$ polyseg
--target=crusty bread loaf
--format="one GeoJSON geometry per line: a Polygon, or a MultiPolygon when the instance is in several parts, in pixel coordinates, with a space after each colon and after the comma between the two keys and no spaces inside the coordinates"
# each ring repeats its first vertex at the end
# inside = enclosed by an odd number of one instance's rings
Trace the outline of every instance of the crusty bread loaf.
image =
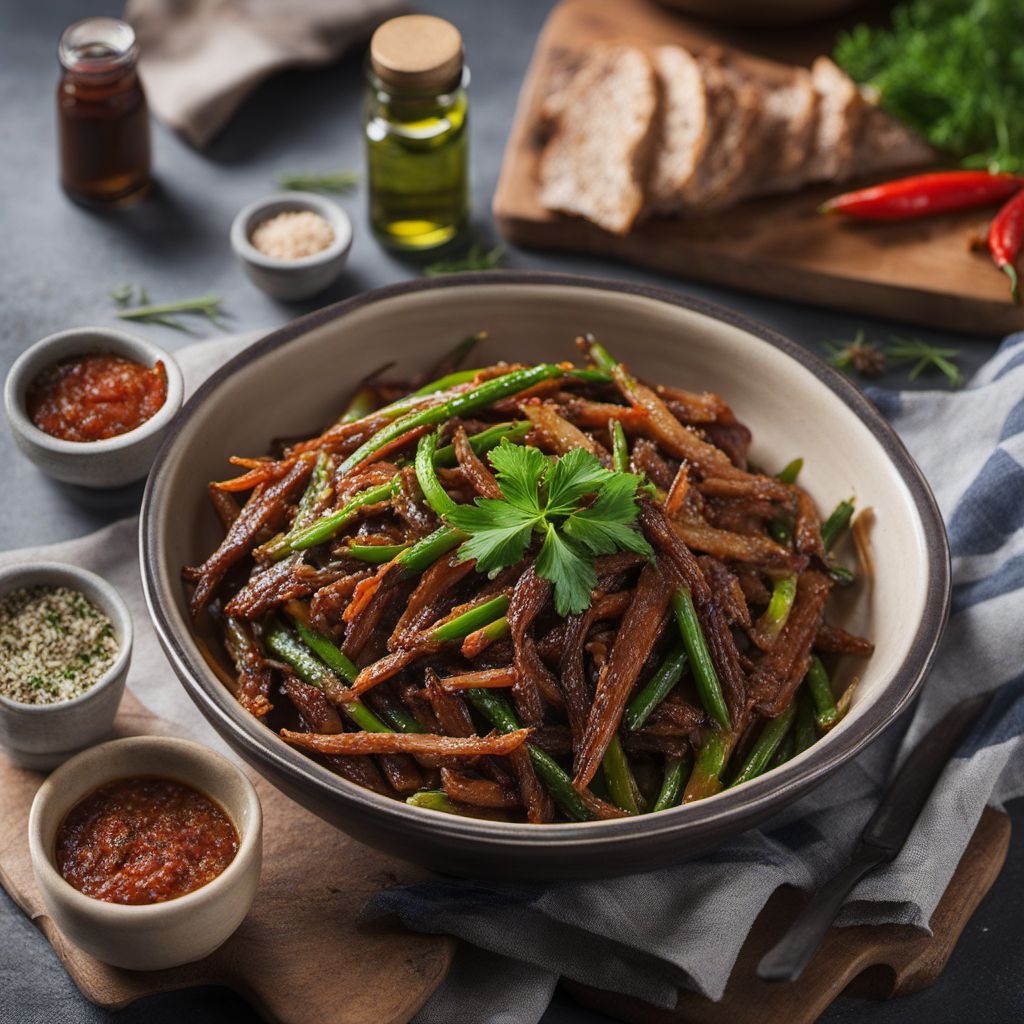
{"type": "Polygon", "coordinates": [[[814,61],[810,72],[819,98],[817,127],[813,150],[807,163],[805,181],[842,181],[853,175],[855,154],[865,102],[854,81],[827,57],[821,56],[814,61]]]}
{"type": "Polygon", "coordinates": [[[856,176],[923,166],[936,161],[938,155],[927,143],[895,118],[874,106],[867,106],[863,114],[859,136],[855,148],[853,172],[856,176]]]}
{"type": "Polygon", "coordinates": [[[654,53],[654,65],[660,86],[661,102],[660,134],[652,163],[647,192],[649,209],[654,212],[675,212],[682,206],[684,192],[704,156],[711,134],[708,92],[699,62],[686,50],[678,46],[662,46],[654,53]]]}
{"type": "Polygon", "coordinates": [[[644,189],[656,126],[658,88],[652,63],[638,47],[612,44],[593,48],[565,91],[558,123],[543,152],[540,164],[540,199],[547,208],[581,216],[612,233],[627,234],[644,203],[644,189]]]}

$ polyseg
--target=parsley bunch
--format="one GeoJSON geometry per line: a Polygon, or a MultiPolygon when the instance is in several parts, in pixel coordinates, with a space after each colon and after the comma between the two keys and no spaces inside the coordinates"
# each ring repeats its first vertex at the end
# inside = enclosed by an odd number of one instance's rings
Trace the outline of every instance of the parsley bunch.
{"type": "Polygon", "coordinates": [[[839,38],[834,58],[855,80],[877,88],[884,108],[924,136],[933,145],[973,166],[1017,173],[1024,169],[1024,26],[1024,5],[1018,0],[911,0],[894,8],[891,28],[875,28],[862,24],[839,38]]]}
{"type": "Polygon", "coordinates": [[[452,525],[469,535],[459,551],[462,559],[476,558],[477,571],[493,574],[522,560],[535,536],[544,537],[534,565],[538,575],[554,584],[554,606],[561,616],[582,612],[590,605],[592,588],[597,584],[593,557],[625,550],[653,558],[653,550],[633,525],[637,515],[636,492],[641,482],[636,475],[608,470],[588,451],[577,448],[555,461],[533,446],[503,443],[488,454],[504,499],[477,498],[474,505],[461,505],[445,516],[452,525]]]}

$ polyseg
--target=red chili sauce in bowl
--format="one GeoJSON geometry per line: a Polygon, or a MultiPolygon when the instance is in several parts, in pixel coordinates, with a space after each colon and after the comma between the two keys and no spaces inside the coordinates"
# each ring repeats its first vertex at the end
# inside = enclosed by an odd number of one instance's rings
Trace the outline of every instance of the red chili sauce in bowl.
{"type": "Polygon", "coordinates": [[[208,884],[225,870],[238,852],[239,836],[232,822],[214,801],[190,786],[168,778],[143,776],[109,782],[78,802],[67,814],[57,832],[55,856],[57,868],[64,879],[83,894],[106,902],[130,905],[147,905],[175,899],[208,884]]]}
{"type": "Polygon", "coordinates": [[[34,425],[51,436],[67,441],[86,442],[102,440],[123,434],[142,425],[162,407],[167,398],[167,376],[162,361],[150,368],[118,355],[95,353],[63,360],[44,370],[31,382],[26,398],[27,412],[34,425]]]}

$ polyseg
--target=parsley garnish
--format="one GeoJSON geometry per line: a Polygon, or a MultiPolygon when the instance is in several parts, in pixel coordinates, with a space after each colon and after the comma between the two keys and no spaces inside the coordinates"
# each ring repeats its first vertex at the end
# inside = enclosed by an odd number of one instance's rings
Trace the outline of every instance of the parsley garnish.
{"type": "Polygon", "coordinates": [[[543,538],[535,563],[536,574],[554,583],[555,610],[562,616],[582,612],[589,606],[596,579],[593,557],[625,550],[653,558],[653,550],[633,525],[637,516],[636,491],[641,482],[636,475],[608,470],[591,453],[579,448],[554,461],[533,446],[512,444],[505,441],[488,454],[504,499],[477,498],[474,505],[461,505],[446,516],[451,524],[469,535],[459,551],[462,559],[476,558],[478,571],[492,574],[522,560],[535,536],[543,538]]]}

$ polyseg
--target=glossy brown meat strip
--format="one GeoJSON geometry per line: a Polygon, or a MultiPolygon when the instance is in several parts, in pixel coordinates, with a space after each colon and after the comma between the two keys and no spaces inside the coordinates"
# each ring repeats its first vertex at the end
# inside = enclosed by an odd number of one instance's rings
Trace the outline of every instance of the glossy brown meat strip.
{"type": "Polygon", "coordinates": [[[318,589],[311,598],[309,611],[311,620],[318,629],[333,636],[341,622],[342,616],[358,584],[373,575],[372,570],[362,570],[342,577],[318,589]]]}
{"type": "Polygon", "coordinates": [[[793,554],[766,536],[740,534],[714,528],[700,520],[684,518],[672,521],[673,530],[689,548],[715,557],[723,561],[745,562],[769,568],[798,572],[806,566],[807,558],[793,554]]]}
{"type": "MultiPolygon", "coordinates": [[[[289,674],[286,678],[284,687],[287,694],[311,730],[323,734],[340,733],[343,729],[341,718],[321,690],[306,683],[289,674]]],[[[327,755],[325,760],[338,774],[356,784],[383,795],[392,796],[393,792],[382,777],[374,763],[368,758],[338,755],[327,755]]]]}
{"type": "Polygon", "coordinates": [[[591,429],[604,429],[610,420],[618,420],[626,430],[635,431],[648,419],[649,415],[645,410],[624,405],[586,400],[568,396],[562,409],[566,416],[579,427],[591,429]]]}
{"type": "Polygon", "coordinates": [[[765,583],[760,572],[754,567],[747,565],[736,565],[733,570],[748,604],[759,605],[767,604],[771,596],[771,592],[765,583]]]}
{"type": "Polygon", "coordinates": [[[502,499],[502,493],[494,475],[486,466],[483,461],[473,450],[464,427],[460,424],[453,437],[453,444],[456,458],[468,481],[483,498],[502,499]]]}
{"type": "Polygon", "coordinates": [[[686,502],[690,488],[690,481],[688,465],[682,462],[670,487],[664,505],[666,515],[670,518],[675,518],[682,510],[686,502]]]}
{"type": "Polygon", "coordinates": [[[600,458],[608,455],[594,439],[561,415],[553,406],[536,401],[528,401],[520,404],[521,412],[532,424],[542,443],[544,448],[557,454],[565,454],[577,448],[581,448],[600,458]]]}
{"type": "Polygon", "coordinates": [[[426,673],[426,688],[429,701],[443,732],[449,735],[467,737],[475,734],[475,727],[466,702],[460,695],[445,690],[434,670],[428,669],[426,673]]]}
{"type": "Polygon", "coordinates": [[[529,725],[540,724],[544,713],[540,695],[541,687],[554,689],[555,683],[540,658],[532,638],[526,635],[533,621],[547,602],[552,592],[552,584],[538,576],[532,564],[522,575],[516,585],[507,614],[514,651],[514,662],[517,678],[512,690],[513,698],[521,718],[529,725]]]}
{"type": "Polygon", "coordinates": [[[588,789],[579,790],[579,797],[590,813],[598,820],[609,820],[618,819],[631,816],[627,812],[612,804],[602,799],[588,789]]]}
{"type": "Polygon", "coordinates": [[[733,422],[734,418],[732,411],[726,402],[718,395],[710,392],[698,393],[691,392],[675,387],[664,385],[659,385],[655,388],[656,394],[672,407],[672,412],[685,422],[701,425],[720,421],[733,422]]]}
{"type": "Polygon", "coordinates": [[[672,588],[669,582],[655,565],[648,563],[641,572],[632,602],[622,621],[606,667],[599,680],[588,718],[582,747],[574,761],[574,785],[579,791],[590,784],[617,729],[629,695],[664,625],[672,588]]]}
{"type": "Polygon", "coordinates": [[[691,749],[691,743],[687,737],[676,735],[666,735],[645,729],[634,733],[627,733],[623,735],[623,747],[628,755],[658,754],[671,757],[684,757],[691,749]]]}
{"type": "Polygon", "coordinates": [[[790,506],[794,500],[794,489],[773,478],[754,474],[750,474],[744,477],[725,479],[714,477],[705,479],[696,485],[702,495],[729,498],[754,498],[777,502],[790,506]]]}
{"type": "Polygon", "coordinates": [[[645,409],[650,415],[642,432],[675,458],[688,461],[706,477],[729,477],[746,475],[736,468],[725,453],[700,437],[697,432],[682,424],[669,410],[662,399],[648,386],[632,380],[621,365],[613,372],[613,376],[628,401],[634,406],[645,409]]]}
{"type": "Polygon", "coordinates": [[[230,493],[220,490],[213,484],[208,484],[208,494],[223,528],[226,532],[238,517],[241,509],[236,499],[230,493]]]}
{"type": "Polygon", "coordinates": [[[396,675],[422,656],[422,652],[412,649],[399,649],[384,656],[361,669],[348,693],[348,699],[352,700],[396,675]]]}
{"type": "Polygon", "coordinates": [[[646,477],[659,488],[666,491],[671,487],[675,479],[676,473],[659,452],[657,445],[645,438],[641,438],[632,446],[631,457],[631,468],[633,472],[646,477]]]}
{"type": "Polygon", "coordinates": [[[422,733],[383,733],[355,732],[332,735],[302,733],[282,728],[280,734],[285,741],[295,746],[327,754],[346,754],[355,755],[397,753],[423,754],[450,757],[474,757],[486,755],[506,755],[522,746],[529,736],[530,729],[520,729],[504,734],[491,734],[485,737],[452,737],[422,733]]]}
{"type": "MultiPolygon", "coordinates": [[[[288,451],[289,455],[323,449],[335,452],[347,447],[353,450],[393,420],[393,416],[385,413],[375,412],[359,420],[336,424],[317,436],[293,445],[288,451]]],[[[424,397],[422,403],[417,403],[416,408],[436,404],[437,400],[432,397],[424,397]]],[[[410,405],[409,412],[414,407],[410,405]]]]}
{"type": "Polygon", "coordinates": [[[392,562],[382,567],[376,576],[359,584],[352,602],[346,610],[347,629],[342,647],[345,654],[352,659],[357,659],[371,635],[378,627],[382,618],[391,604],[402,592],[405,576],[401,566],[392,562]],[[368,597],[359,602],[360,590],[366,586],[368,597]]]}
{"type": "Polygon", "coordinates": [[[226,615],[224,623],[225,629],[225,643],[236,669],[238,686],[236,698],[241,705],[255,717],[260,718],[274,708],[269,698],[272,683],[271,672],[251,624],[226,615]]]}
{"type": "Polygon", "coordinates": [[[260,486],[253,492],[216,551],[198,569],[199,576],[190,603],[190,610],[193,618],[197,617],[213,595],[216,588],[230,569],[249,553],[257,537],[264,528],[276,528],[283,520],[286,502],[304,486],[312,469],[315,456],[303,456],[283,478],[271,484],[260,486]]]}
{"type": "Polygon", "coordinates": [[[472,560],[458,561],[447,554],[439,559],[424,572],[412,593],[388,641],[389,647],[396,648],[410,643],[417,632],[436,621],[440,613],[440,607],[446,596],[464,579],[473,572],[476,563],[472,560]]]}
{"type": "Polygon", "coordinates": [[[821,522],[816,506],[808,493],[797,488],[797,506],[793,533],[794,545],[797,551],[802,554],[824,557],[825,552],[821,534],[821,522]]]}
{"type": "Polygon", "coordinates": [[[769,717],[775,717],[788,706],[809,668],[812,648],[823,620],[825,603],[830,589],[830,582],[824,574],[809,570],[800,576],[792,610],[775,644],[761,659],[750,679],[750,693],[757,710],[769,717]]]}
{"type": "Polygon", "coordinates": [[[294,554],[262,571],[254,573],[244,587],[235,594],[225,607],[225,613],[241,618],[252,620],[258,619],[269,610],[283,603],[312,593],[316,585],[316,573],[303,563],[301,553],[294,554]]]}
{"type": "Polygon", "coordinates": [[[719,679],[733,725],[740,726],[744,720],[747,705],[745,680],[734,641],[721,606],[717,601],[697,561],[677,531],[674,524],[667,521],[662,510],[648,501],[641,501],[638,519],[642,530],[655,548],[663,553],[665,566],[672,569],[678,578],[678,583],[689,588],[700,625],[719,679]]]}
{"type": "Polygon", "coordinates": [[[731,625],[736,623],[749,628],[751,624],[751,617],[744,593],[736,575],[719,560],[705,554],[696,559],[712,591],[717,595],[726,616],[731,625]]]}
{"type": "Polygon", "coordinates": [[[513,686],[516,679],[516,669],[512,666],[508,666],[443,677],[440,681],[440,686],[447,691],[457,691],[472,688],[503,688],[513,686]]]}
{"type": "Polygon", "coordinates": [[[529,822],[535,824],[541,824],[551,821],[554,816],[554,806],[550,796],[538,778],[526,746],[522,745],[510,754],[509,760],[517,781],[522,802],[529,822]]]}
{"type": "Polygon", "coordinates": [[[862,657],[868,657],[874,652],[874,645],[865,638],[850,633],[840,627],[830,625],[823,622],[819,629],[814,642],[814,648],[824,653],[847,654],[862,657]]]}
{"type": "Polygon", "coordinates": [[[685,735],[707,723],[707,717],[703,710],[688,702],[681,700],[666,700],[650,715],[644,726],[644,731],[652,734],[665,735],[685,735]]]}
{"type": "Polygon", "coordinates": [[[250,467],[246,473],[236,477],[220,481],[211,482],[208,486],[209,490],[231,493],[250,491],[262,484],[269,484],[281,479],[290,471],[294,464],[294,460],[271,461],[267,460],[246,460],[250,467]]]}
{"type": "Polygon", "coordinates": [[[507,787],[488,779],[472,778],[449,768],[441,768],[442,787],[451,799],[473,806],[503,809],[513,809],[522,806],[521,794],[516,790],[507,787]]]}
{"type": "Polygon", "coordinates": [[[752,437],[750,430],[740,423],[718,423],[705,425],[702,429],[707,439],[726,454],[732,463],[740,469],[747,470],[747,460],[752,437]]]}
{"type": "Polygon", "coordinates": [[[562,757],[572,753],[572,744],[570,732],[566,726],[558,724],[544,724],[534,728],[530,743],[554,757],[562,757]]]}
{"type": "Polygon", "coordinates": [[[413,540],[424,537],[437,528],[438,524],[437,517],[424,502],[413,466],[409,466],[400,471],[398,487],[392,499],[391,507],[406,524],[411,535],[408,539],[413,540]]]}

